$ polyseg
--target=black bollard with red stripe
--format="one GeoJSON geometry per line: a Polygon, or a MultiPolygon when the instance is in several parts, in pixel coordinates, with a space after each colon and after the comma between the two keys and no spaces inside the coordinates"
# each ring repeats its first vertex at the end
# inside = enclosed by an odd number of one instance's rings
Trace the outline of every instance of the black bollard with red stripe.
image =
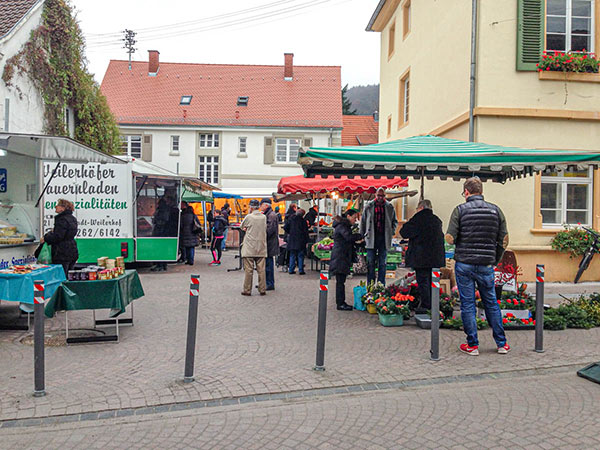
{"type": "Polygon", "coordinates": [[[431,298],[431,341],[430,358],[435,361],[439,361],[439,338],[440,316],[440,280],[441,274],[440,269],[434,268],[432,271],[431,298]]]}
{"type": "Polygon", "coordinates": [[[544,313],[544,288],[545,266],[538,264],[536,267],[536,302],[535,325],[535,351],[539,353],[544,353],[543,344],[544,313]]]}
{"type": "Polygon", "coordinates": [[[36,397],[41,397],[46,395],[45,388],[45,353],[44,336],[45,332],[44,325],[44,308],[45,302],[44,298],[45,292],[44,281],[34,281],[34,391],[33,395],[36,397]]]}
{"type": "Polygon", "coordinates": [[[327,304],[328,285],[329,275],[327,271],[321,271],[320,276],[319,294],[318,317],[317,342],[316,355],[316,364],[313,370],[321,371],[325,371],[324,360],[325,344],[326,326],[327,304]]]}
{"type": "Polygon", "coordinates": [[[194,382],[194,364],[195,354],[196,334],[198,310],[199,282],[199,275],[191,275],[189,297],[188,323],[187,332],[186,354],[185,361],[184,382],[194,382]]]}

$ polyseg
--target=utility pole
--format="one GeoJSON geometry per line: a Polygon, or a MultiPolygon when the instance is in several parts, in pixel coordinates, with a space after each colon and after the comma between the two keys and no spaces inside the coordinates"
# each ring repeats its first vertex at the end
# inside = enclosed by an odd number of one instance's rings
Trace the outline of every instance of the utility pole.
{"type": "Polygon", "coordinates": [[[123,30],[124,36],[123,40],[124,44],[123,48],[127,49],[127,53],[129,54],[129,70],[133,69],[132,68],[131,63],[131,59],[133,52],[134,54],[137,49],[133,46],[138,42],[134,39],[137,33],[128,29],[123,30]]]}

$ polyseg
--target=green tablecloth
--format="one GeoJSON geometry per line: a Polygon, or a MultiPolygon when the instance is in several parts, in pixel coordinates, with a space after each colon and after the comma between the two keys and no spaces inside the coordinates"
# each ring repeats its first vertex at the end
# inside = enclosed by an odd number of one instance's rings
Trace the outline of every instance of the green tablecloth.
{"type": "Polygon", "coordinates": [[[45,307],[45,313],[47,317],[53,317],[56,311],[63,311],[97,309],[111,309],[111,317],[117,316],[125,311],[128,304],[134,300],[143,296],[144,292],[138,275],[135,270],[126,270],[125,274],[115,279],[90,281],[72,281],[64,282],[56,291],[45,307]]]}

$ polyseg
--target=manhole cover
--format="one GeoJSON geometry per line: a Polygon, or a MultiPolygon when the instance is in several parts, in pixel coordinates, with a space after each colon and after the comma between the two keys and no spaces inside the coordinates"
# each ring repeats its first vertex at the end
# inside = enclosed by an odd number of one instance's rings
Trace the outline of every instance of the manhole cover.
{"type": "MultiPolygon", "coordinates": [[[[64,346],[66,345],[66,335],[64,331],[58,330],[56,331],[49,331],[45,333],[45,339],[44,337],[45,346],[51,347],[64,346]]],[[[69,338],[100,336],[106,334],[99,330],[89,329],[69,329],[69,338]]],[[[25,345],[33,346],[34,340],[33,334],[23,337],[20,342],[25,345]]]]}

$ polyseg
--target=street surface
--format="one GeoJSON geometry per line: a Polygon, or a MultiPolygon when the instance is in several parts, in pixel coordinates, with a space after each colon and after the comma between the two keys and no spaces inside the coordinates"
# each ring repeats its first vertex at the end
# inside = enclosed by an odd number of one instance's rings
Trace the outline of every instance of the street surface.
{"type": "MultiPolygon", "coordinates": [[[[507,331],[513,351],[507,355],[497,355],[489,328],[480,333],[480,357],[461,354],[456,347],[465,339],[461,331],[441,330],[440,362],[429,360],[429,332],[410,323],[400,328],[383,328],[376,317],[362,312],[335,311],[332,282],[329,301],[325,360],[326,372],[314,372],[318,291],[318,272],[303,277],[276,272],[276,290],[261,298],[255,291],[252,297],[240,296],[243,272],[225,272],[238,264],[233,251],[225,252],[221,267],[208,267],[209,252],[199,250],[195,267],[170,265],[167,273],[140,271],[146,296],[135,302],[135,326],[122,326],[120,344],[60,345],[64,313],[47,322],[47,336],[55,345],[46,347],[46,397],[33,398],[33,351],[26,332],[0,332],[0,448],[375,448],[600,448],[600,386],[575,376],[576,370],[600,359],[600,329],[545,332],[545,354],[533,353],[534,331],[507,331]],[[201,287],[196,359],[196,383],[183,384],[189,273],[200,273],[201,287]]],[[[547,298],[554,303],[561,291],[569,295],[600,289],[598,284],[548,286],[547,298]]],[[[69,313],[70,327],[91,328],[91,310],[69,313]]],[[[347,281],[349,300],[352,289],[362,278],[347,281]]]]}

